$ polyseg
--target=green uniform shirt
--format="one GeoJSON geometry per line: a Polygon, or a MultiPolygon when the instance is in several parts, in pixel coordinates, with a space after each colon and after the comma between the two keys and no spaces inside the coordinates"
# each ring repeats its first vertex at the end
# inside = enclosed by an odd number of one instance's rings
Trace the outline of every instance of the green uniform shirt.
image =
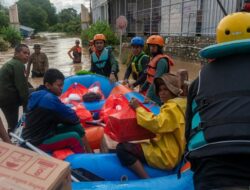
{"type": "Polygon", "coordinates": [[[5,106],[14,104],[26,106],[28,99],[28,87],[27,80],[25,76],[25,67],[23,63],[18,60],[13,58],[11,60],[4,64],[0,70],[0,106],[5,106]]]}

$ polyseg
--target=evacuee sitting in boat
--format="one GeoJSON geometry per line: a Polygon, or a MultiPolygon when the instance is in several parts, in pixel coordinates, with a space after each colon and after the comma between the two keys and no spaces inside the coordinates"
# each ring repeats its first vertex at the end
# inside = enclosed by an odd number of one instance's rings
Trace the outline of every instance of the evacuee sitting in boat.
{"type": "Polygon", "coordinates": [[[112,53],[112,51],[111,50],[106,48],[105,46],[106,38],[103,34],[96,34],[94,37],[94,42],[95,50],[91,55],[91,67],[90,71],[94,73],[102,75],[107,77],[110,78],[111,81],[117,81],[118,79],[117,73],[119,72],[119,66],[117,61],[112,53]]]}
{"type": "Polygon", "coordinates": [[[135,109],[138,124],[156,134],[156,137],[149,142],[139,143],[119,143],[116,149],[118,157],[123,165],[127,166],[142,178],[147,178],[151,177],[144,170],[142,163],[146,163],[151,166],[156,168],[170,170],[176,167],[181,160],[185,147],[185,117],[186,99],[179,96],[183,92],[180,88],[179,78],[175,75],[171,74],[164,74],[164,75],[154,80],[156,90],[155,94],[159,96],[163,104],[160,111],[159,115],[155,115],[147,111],[143,108],[139,106],[139,102],[135,99],[132,99],[130,103],[131,107],[135,109]]]}
{"type": "Polygon", "coordinates": [[[135,37],[131,39],[132,52],[133,56],[132,56],[129,64],[125,73],[124,80],[124,82],[128,84],[128,81],[129,77],[131,74],[132,72],[132,76],[135,81],[133,84],[129,84],[129,87],[132,88],[137,87],[135,86],[144,84],[145,81],[147,77],[146,71],[147,73],[147,66],[150,60],[148,55],[145,54],[143,50],[144,45],[144,41],[143,38],[139,37],[135,37]]]}
{"type": "Polygon", "coordinates": [[[61,95],[64,82],[64,76],[59,70],[55,69],[48,69],[44,76],[43,85],[44,86],[40,86],[38,90],[32,93],[29,99],[27,109],[25,127],[24,126],[22,137],[46,152],[52,152],[59,149],[69,148],[75,153],[92,152],[87,140],[85,136],[85,132],[83,128],[80,123],[79,119],[74,111],[69,107],[62,103],[58,97],[61,95]]]}
{"type": "Polygon", "coordinates": [[[159,98],[155,93],[154,86],[153,82],[155,77],[160,77],[164,74],[169,72],[170,70],[170,66],[173,65],[173,60],[168,56],[164,54],[163,53],[164,40],[161,36],[157,35],[151,35],[147,40],[147,44],[149,48],[151,56],[151,59],[148,65],[147,72],[147,77],[145,82],[142,86],[141,88],[141,92],[146,91],[146,96],[148,100],[152,100],[158,104],[159,104],[160,106],[161,102],[159,98]]]}
{"type": "Polygon", "coordinates": [[[78,40],[75,41],[75,46],[72,47],[68,52],[69,57],[73,60],[73,63],[81,63],[82,51],[82,47],[80,45],[80,41],[78,40]],[[73,53],[73,57],[72,55],[73,53]]]}

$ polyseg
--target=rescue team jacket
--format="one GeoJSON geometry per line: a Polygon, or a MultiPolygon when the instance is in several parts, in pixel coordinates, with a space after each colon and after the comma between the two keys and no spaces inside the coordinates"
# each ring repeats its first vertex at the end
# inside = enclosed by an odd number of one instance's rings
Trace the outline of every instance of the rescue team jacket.
{"type": "Polygon", "coordinates": [[[161,106],[160,112],[157,116],[141,107],[138,107],[136,110],[137,123],[144,128],[156,134],[156,137],[150,140],[150,142],[141,143],[142,147],[147,163],[151,166],[162,169],[173,169],[181,161],[185,148],[185,120],[186,98],[175,98],[168,101],[161,106]]]}
{"type": "Polygon", "coordinates": [[[58,97],[49,91],[45,88],[41,89],[43,90],[36,91],[31,94],[28,104],[27,109],[25,125],[22,136],[25,140],[29,140],[32,144],[37,145],[41,144],[45,139],[49,138],[55,134],[55,129],[58,124],[71,125],[75,125],[80,123],[78,118],[75,112],[69,107],[62,103],[58,97]]]}
{"type": "Polygon", "coordinates": [[[95,52],[94,51],[91,55],[93,63],[95,64],[97,68],[102,69],[106,66],[109,56],[109,50],[106,48],[105,47],[101,53],[100,57],[98,58],[95,52]]]}
{"type": "Polygon", "coordinates": [[[163,58],[167,59],[168,68],[170,69],[171,68],[169,67],[174,65],[174,60],[173,62],[172,58],[167,55],[163,54],[159,54],[157,55],[151,59],[151,60],[148,65],[147,74],[147,80],[151,85],[153,82],[156,71],[158,61],[163,58]]]}
{"type": "Polygon", "coordinates": [[[187,129],[189,132],[187,136],[188,140],[188,149],[190,158],[199,158],[201,157],[217,155],[250,153],[250,83],[249,85],[250,77],[249,73],[250,69],[249,59],[250,61],[250,55],[242,54],[244,55],[235,55],[222,58],[216,60],[203,67],[196,82],[197,83],[196,96],[192,98],[192,121],[186,121],[191,123],[191,128],[187,129]]]}
{"type": "Polygon", "coordinates": [[[143,52],[140,52],[142,53],[138,56],[133,56],[131,60],[132,60],[131,64],[132,72],[136,74],[138,78],[139,73],[142,72],[143,69],[142,64],[141,62],[144,57],[150,57],[143,52]]]}

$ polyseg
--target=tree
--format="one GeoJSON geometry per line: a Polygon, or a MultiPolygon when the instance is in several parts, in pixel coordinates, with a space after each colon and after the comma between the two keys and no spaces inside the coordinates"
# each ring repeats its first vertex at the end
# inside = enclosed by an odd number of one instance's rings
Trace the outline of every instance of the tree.
{"type": "Polygon", "coordinates": [[[67,23],[74,20],[79,19],[81,18],[77,15],[77,11],[75,9],[71,8],[66,8],[68,9],[64,9],[58,14],[59,22],[62,23],[67,23]]]}
{"type": "Polygon", "coordinates": [[[44,31],[48,29],[48,27],[57,23],[56,9],[55,8],[50,2],[49,0],[21,0],[17,1],[19,13],[20,23],[27,26],[32,27],[37,31],[44,31]]]}
{"type": "Polygon", "coordinates": [[[7,27],[9,24],[9,18],[5,11],[4,10],[0,10],[0,28],[5,27],[7,27]]]}

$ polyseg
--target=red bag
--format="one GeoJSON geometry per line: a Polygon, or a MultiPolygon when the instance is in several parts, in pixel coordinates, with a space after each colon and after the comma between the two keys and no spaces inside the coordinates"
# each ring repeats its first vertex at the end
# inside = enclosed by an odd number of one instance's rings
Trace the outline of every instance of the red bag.
{"type": "Polygon", "coordinates": [[[108,119],[108,116],[111,114],[116,113],[122,110],[123,109],[127,108],[129,105],[127,100],[123,95],[119,94],[113,94],[115,95],[111,95],[107,98],[105,103],[101,111],[100,112],[100,118],[105,122],[103,123],[107,123],[108,119]]]}
{"type": "Polygon", "coordinates": [[[120,95],[117,99],[113,99],[113,103],[110,99],[111,102],[109,103],[116,107],[120,104],[117,104],[117,100],[121,101],[121,108],[122,109],[118,110],[115,109],[107,110],[105,114],[109,114],[108,115],[106,119],[106,126],[104,130],[104,131],[109,137],[118,142],[123,142],[136,140],[140,140],[147,139],[155,137],[155,134],[146,129],[145,129],[137,124],[136,116],[136,112],[129,106],[129,102],[128,101],[125,97],[120,95]]]}
{"type": "Polygon", "coordinates": [[[78,96],[79,98],[79,102],[82,102],[82,96],[88,92],[88,89],[84,86],[78,83],[75,83],[71,85],[66,92],[63,93],[60,97],[61,101],[64,103],[69,103],[72,101],[68,99],[72,95],[78,96]]]}
{"type": "Polygon", "coordinates": [[[87,127],[90,125],[86,124],[86,121],[91,121],[93,120],[91,112],[85,108],[82,104],[83,103],[72,102],[73,106],[74,105],[72,108],[76,113],[77,117],[78,116],[83,127],[87,127]]]}

